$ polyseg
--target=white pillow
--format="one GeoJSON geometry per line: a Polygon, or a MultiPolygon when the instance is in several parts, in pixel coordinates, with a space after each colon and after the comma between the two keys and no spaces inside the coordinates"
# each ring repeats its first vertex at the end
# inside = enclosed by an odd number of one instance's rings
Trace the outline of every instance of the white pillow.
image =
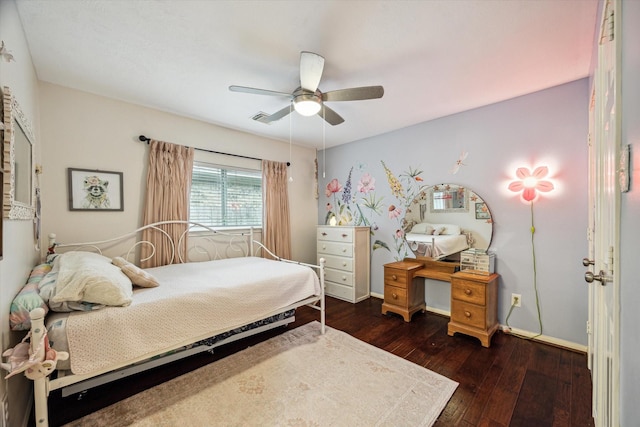
{"type": "Polygon", "coordinates": [[[432,234],[434,229],[434,228],[431,224],[427,223],[419,223],[415,225],[414,225],[410,232],[412,233],[425,234],[432,234]]]}
{"type": "Polygon", "coordinates": [[[80,301],[113,306],[127,306],[131,304],[133,292],[131,280],[122,272],[120,268],[112,265],[110,259],[101,255],[90,252],[73,251],[60,255],[58,277],[56,283],[56,295],[52,298],[52,302],[75,301],[80,301]]]}

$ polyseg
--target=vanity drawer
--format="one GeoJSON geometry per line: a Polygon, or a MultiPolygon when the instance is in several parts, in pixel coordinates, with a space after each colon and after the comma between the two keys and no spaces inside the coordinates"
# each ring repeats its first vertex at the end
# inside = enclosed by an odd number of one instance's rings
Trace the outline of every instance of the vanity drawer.
{"type": "Polygon", "coordinates": [[[341,256],[352,258],[353,256],[353,246],[348,243],[341,243],[335,242],[323,241],[318,243],[317,253],[321,254],[325,254],[341,256]]]}
{"type": "Polygon", "coordinates": [[[349,228],[333,227],[322,227],[317,229],[317,241],[329,241],[351,243],[353,242],[353,229],[349,228]]]}
{"type": "Polygon", "coordinates": [[[485,307],[482,307],[467,303],[458,301],[456,301],[452,304],[451,311],[451,321],[460,324],[481,329],[485,329],[486,323],[485,307]]]}
{"type": "Polygon", "coordinates": [[[486,287],[484,284],[466,280],[454,279],[451,285],[451,298],[483,306],[486,304],[486,293],[485,291],[486,287]]]}
{"type": "Polygon", "coordinates": [[[392,286],[384,286],[384,302],[388,304],[401,306],[402,307],[407,307],[407,288],[400,288],[392,286]]]}
{"type": "Polygon", "coordinates": [[[407,288],[407,270],[402,270],[390,268],[384,268],[384,284],[402,288],[407,288]]]}
{"type": "Polygon", "coordinates": [[[341,270],[351,272],[353,271],[353,258],[341,257],[327,255],[322,257],[325,259],[325,268],[328,268],[341,270]]]}
{"type": "Polygon", "coordinates": [[[326,268],[324,271],[325,273],[325,282],[332,282],[340,284],[347,286],[352,287],[354,282],[353,279],[353,274],[348,272],[326,268]]]}

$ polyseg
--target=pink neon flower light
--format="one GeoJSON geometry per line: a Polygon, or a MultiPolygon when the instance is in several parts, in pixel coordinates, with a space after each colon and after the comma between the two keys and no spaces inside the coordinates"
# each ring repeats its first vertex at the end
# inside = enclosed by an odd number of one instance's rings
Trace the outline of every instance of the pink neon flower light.
{"type": "Polygon", "coordinates": [[[508,189],[514,192],[518,192],[522,191],[522,196],[525,201],[531,201],[535,199],[538,191],[543,192],[549,192],[553,190],[554,186],[550,181],[542,180],[548,173],[548,168],[545,166],[540,166],[535,169],[532,174],[528,168],[524,167],[518,168],[516,171],[516,176],[520,179],[510,183],[508,189]]]}

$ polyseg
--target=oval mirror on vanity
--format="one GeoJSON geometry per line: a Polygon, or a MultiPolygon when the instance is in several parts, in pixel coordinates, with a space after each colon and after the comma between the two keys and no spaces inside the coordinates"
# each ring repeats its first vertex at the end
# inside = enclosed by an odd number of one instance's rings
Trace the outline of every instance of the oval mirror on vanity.
{"type": "Polygon", "coordinates": [[[487,205],[481,197],[471,189],[454,184],[439,184],[428,187],[417,196],[408,207],[405,217],[405,239],[417,258],[424,257],[436,260],[451,261],[459,260],[460,251],[470,248],[486,250],[490,247],[493,230],[492,216],[487,205]]]}

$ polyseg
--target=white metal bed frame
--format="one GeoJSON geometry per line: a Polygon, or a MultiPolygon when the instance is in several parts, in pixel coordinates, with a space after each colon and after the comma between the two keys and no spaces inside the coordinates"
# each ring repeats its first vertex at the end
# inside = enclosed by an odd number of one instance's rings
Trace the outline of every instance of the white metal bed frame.
{"type": "MultiPolygon", "coordinates": [[[[278,261],[297,264],[317,270],[321,291],[319,295],[315,295],[271,313],[275,315],[303,306],[308,306],[320,311],[321,333],[325,332],[324,258],[316,265],[279,258],[260,242],[254,239],[254,230],[249,228],[249,233],[220,231],[201,224],[187,221],[164,221],[141,227],[130,233],[107,240],[83,243],[60,244],[56,242],[54,233],[49,236],[50,252],[57,248],[90,248],[102,254],[102,248],[128,240],[136,240],[123,256],[129,260],[139,246],[152,243],[145,241],[136,241],[138,234],[147,229],[152,229],[164,234],[172,246],[173,260],[181,262],[189,261],[191,251],[203,260],[223,259],[232,256],[255,256],[262,250],[278,261]],[[161,227],[170,224],[183,224],[186,229],[176,244],[161,227]],[[186,238],[189,245],[185,253],[180,252],[180,248],[186,238]],[[201,242],[209,243],[209,247],[201,242]]],[[[203,345],[172,353],[161,358],[151,359],[147,357],[134,360],[124,361],[94,373],[81,375],[73,374],[69,371],[58,371],[58,377],[50,380],[49,376],[55,369],[57,361],[45,360],[40,365],[25,372],[25,376],[34,381],[34,397],[36,426],[48,427],[48,396],[51,391],[61,389],[65,396],[119,379],[204,351],[210,351],[214,348],[242,338],[293,322],[296,318],[290,317],[230,336],[211,345],[203,345]]],[[[46,332],[44,310],[40,308],[31,311],[31,353],[38,360],[44,360],[44,350],[38,344],[46,332]]],[[[183,349],[181,345],[164,349],[151,357],[160,356],[168,352],[183,349]]]]}

